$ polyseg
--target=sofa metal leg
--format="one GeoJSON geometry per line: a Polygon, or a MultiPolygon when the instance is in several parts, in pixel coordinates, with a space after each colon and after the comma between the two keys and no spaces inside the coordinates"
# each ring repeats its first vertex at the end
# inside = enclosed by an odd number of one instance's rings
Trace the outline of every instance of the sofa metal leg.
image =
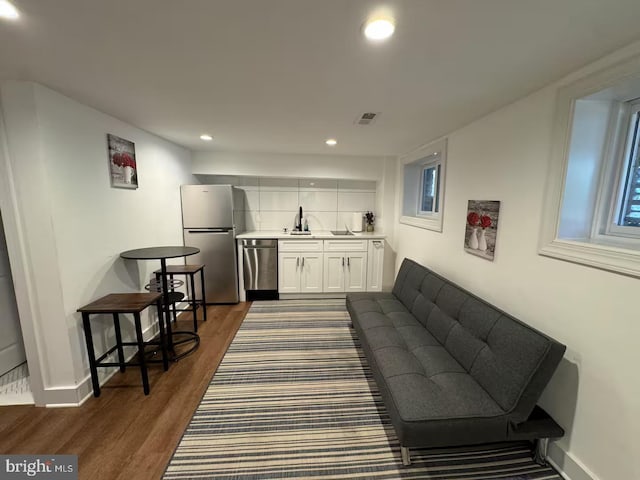
{"type": "Polygon", "coordinates": [[[411,465],[410,451],[408,447],[401,446],[401,452],[402,462],[404,466],[408,466],[411,465]]]}
{"type": "Polygon", "coordinates": [[[542,466],[548,466],[547,459],[547,455],[549,438],[542,438],[540,439],[536,439],[534,449],[533,460],[538,464],[542,466]]]}

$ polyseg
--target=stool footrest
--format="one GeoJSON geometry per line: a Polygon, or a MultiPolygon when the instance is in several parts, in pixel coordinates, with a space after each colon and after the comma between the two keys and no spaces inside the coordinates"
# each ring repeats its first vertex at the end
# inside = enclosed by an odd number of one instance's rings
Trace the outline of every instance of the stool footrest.
{"type": "Polygon", "coordinates": [[[110,349],[103,354],[103,355],[96,359],[96,363],[98,364],[99,363],[105,358],[118,349],[118,345],[116,345],[110,349]]]}

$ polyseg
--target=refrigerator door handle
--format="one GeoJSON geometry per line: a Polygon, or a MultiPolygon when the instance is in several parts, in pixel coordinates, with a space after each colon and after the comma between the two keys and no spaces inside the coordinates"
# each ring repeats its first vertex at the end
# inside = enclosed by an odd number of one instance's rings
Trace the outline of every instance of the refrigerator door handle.
{"type": "Polygon", "coordinates": [[[227,234],[231,233],[231,230],[218,230],[213,229],[209,230],[187,230],[188,233],[193,234],[227,234]]]}

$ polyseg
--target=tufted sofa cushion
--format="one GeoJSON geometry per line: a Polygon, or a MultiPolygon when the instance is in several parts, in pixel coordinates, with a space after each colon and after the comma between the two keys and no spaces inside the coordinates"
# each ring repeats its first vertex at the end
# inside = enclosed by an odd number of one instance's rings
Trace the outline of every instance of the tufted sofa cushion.
{"type": "Polygon", "coordinates": [[[447,280],[413,261],[407,259],[403,262],[392,292],[439,341],[447,350],[489,394],[503,410],[511,412],[511,420],[517,423],[525,420],[532,411],[538,398],[563,355],[565,347],[453,284],[447,280]]]}
{"type": "Polygon", "coordinates": [[[469,293],[426,268],[406,258],[401,266],[392,293],[363,293],[347,295],[347,306],[402,445],[438,446],[506,440],[506,432],[527,419],[561,358],[565,347],[469,293]]]}

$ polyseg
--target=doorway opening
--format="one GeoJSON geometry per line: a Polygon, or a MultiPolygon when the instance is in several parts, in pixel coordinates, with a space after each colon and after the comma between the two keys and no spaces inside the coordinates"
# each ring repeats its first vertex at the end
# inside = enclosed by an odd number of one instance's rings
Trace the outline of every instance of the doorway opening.
{"type": "Polygon", "coordinates": [[[0,213],[0,405],[34,404],[34,400],[30,385],[23,338],[19,318],[14,287],[11,272],[1,211],[0,213]]]}

